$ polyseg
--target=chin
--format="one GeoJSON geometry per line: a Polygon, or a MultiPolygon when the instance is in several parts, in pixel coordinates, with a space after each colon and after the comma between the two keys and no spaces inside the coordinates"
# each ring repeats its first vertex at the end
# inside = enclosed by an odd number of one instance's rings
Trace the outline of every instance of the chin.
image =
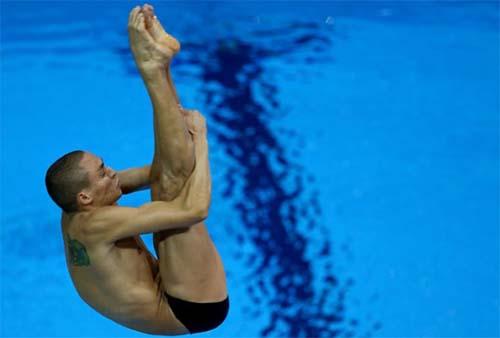
{"type": "Polygon", "coordinates": [[[117,205],[118,200],[120,199],[122,195],[121,190],[116,196],[114,199],[110,200],[110,205],[117,205]]]}

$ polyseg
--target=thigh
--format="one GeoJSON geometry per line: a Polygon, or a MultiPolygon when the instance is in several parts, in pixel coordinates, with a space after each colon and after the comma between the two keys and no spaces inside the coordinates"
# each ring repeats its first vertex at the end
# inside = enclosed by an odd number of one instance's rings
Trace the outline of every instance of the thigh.
{"type": "Polygon", "coordinates": [[[184,174],[179,174],[175,175],[168,172],[162,168],[158,169],[157,167],[150,169],[153,171],[158,171],[158,174],[151,174],[156,176],[152,176],[150,185],[151,191],[151,200],[154,201],[158,200],[163,201],[172,201],[176,199],[181,193],[186,184],[189,177],[184,174]]]}
{"type": "Polygon", "coordinates": [[[165,289],[170,295],[182,299],[195,302],[213,302],[223,300],[227,294],[224,267],[220,256],[209,234],[205,222],[200,222],[181,232],[164,234],[156,234],[159,269],[165,289]]]}
{"type": "MultiPolygon", "coordinates": [[[[153,242],[156,255],[158,258],[160,257],[158,249],[158,244],[169,236],[178,233],[188,230],[186,229],[172,229],[170,230],[166,230],[154,233],[153,234],[153,242]]],[[[150,184],[151,199],[152,201],[165,200],[165,193],[164,188],[162,191],[162,186],[164,186],[167,184],[164,182],[160,182],[160,180],[155,181],[150,184]]]]}
{"type": "MultiPolygon", "coordinates": [[[[172,296],[182,299],[197,302],[208,302],[219,301],[227,297],[227,291],[224,268],[219,254],[203,221],[188,228],[167,230],[159,232],[153,234],[153,242],[159,265],[160,273],[164,290],[169,292],[172,296]]],[[[151,200],[164,200],[162,196],[166,182],[157,181],[151,184],[151,200]]]]}

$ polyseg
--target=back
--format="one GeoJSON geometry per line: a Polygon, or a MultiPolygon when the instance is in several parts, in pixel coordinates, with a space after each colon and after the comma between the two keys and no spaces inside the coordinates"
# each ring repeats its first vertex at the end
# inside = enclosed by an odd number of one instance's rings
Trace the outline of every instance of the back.
{"type": "Polygon", "coordinates": [[[74,285],[79,294],[84,301],[103,315],[128,327],[145,332],[156,332],[165,328],[156,328],[151,326],[151,321],[167,311],[162,300],[162,292],[157,292],[161,285],[155,262],[155,258],[149,253],[140,236],[125,238],[113,243],[97,242],[89,234],[88,228],[92,228],[95,217],[95,211],[88,211],[69,215],[63,212],[61,221],[63,234],[67,267],[74,285]]]}

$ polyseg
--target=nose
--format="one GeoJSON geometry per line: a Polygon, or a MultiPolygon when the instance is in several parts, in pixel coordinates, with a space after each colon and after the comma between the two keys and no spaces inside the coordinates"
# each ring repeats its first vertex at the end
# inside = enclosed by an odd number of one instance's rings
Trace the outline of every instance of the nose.
{"type": "Polygon", "coordinates": [[[107,167],[107,169],[111,178],[114,178],[116,175],[117,174],[116,171],[114,171],[111,167],[107,167]]]}

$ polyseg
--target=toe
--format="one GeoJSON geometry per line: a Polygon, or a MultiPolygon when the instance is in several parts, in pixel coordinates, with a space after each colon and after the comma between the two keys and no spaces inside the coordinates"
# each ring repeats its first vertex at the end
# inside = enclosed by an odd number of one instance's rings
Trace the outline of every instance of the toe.
{"type": "Polygon", "coordinates": [[[153,27],[161,34],[167,34],[167,33],[163,27],[160,21],[156,15],[153,18],[153,27]]]}
{"type": "Polygon", "coordinates": [[[137,14],[140,10],[141,9],[140,6],[137,6],[131,10],[129,16],[129,24],[133,24],[135,21],[137,14]]]}
{"type": "Polygon", "coordinates": [[[140,13],[138,16],[137,28],[141,37],[145,39],[150,44],[154,44],[155,42],[154,40],[146,28],[146,26],[144,14],[140,13]]]}
{"type": "Polygon", "coordinates": [[[153,6],[149,4],[146,4],[142,7],[145,9],[152,13],[153,13],[154,9],[154,7],[153,6]]]}
{"type": "Polygon", "coordinates": [[[152,16],[154,15],[153,8],[151,5],[145,4],[142,9],[143,9],[144,13],[148,15],[148,16],[152,16]]]}
{"type": "Polygon", "coordinates": [[[141,29],[145,28],[144,15],[143,13],[139,13],[136,18],[135,22],[135,26],[139,29],[141,29]]]}

